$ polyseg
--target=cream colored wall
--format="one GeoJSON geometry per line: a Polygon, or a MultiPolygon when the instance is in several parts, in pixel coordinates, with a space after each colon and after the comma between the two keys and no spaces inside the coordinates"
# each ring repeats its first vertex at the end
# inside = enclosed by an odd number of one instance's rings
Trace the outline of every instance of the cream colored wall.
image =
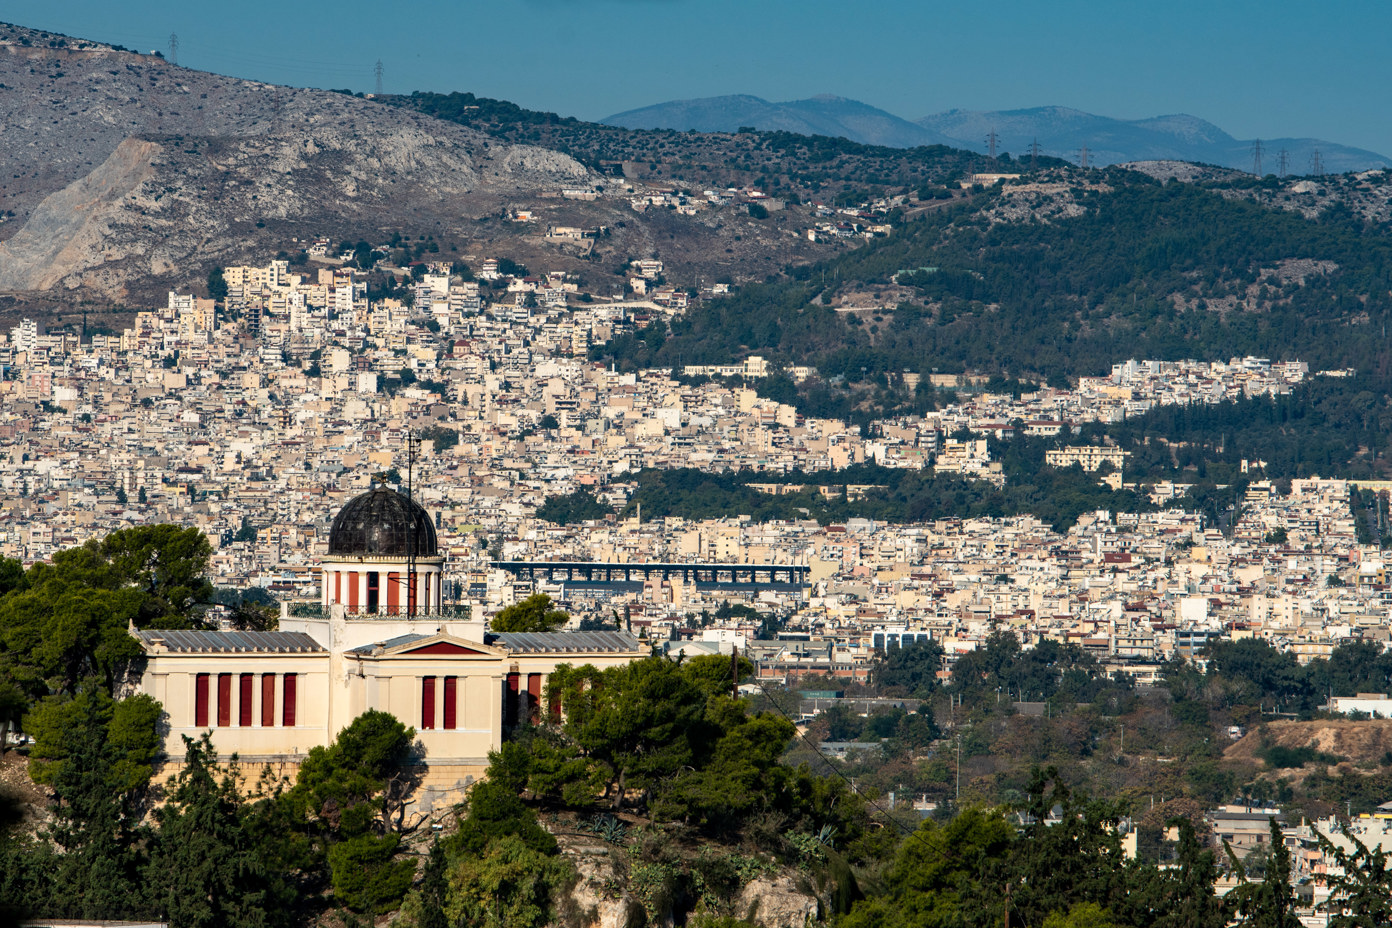
{"type": "Polygon", "coordinates": [[[220,758],[236,753],[246,762],[305,754],[314,745],[328,743],[328,654],[249,654],[245,655],[158,653],[151,655],[138,689],[159,701],[166,711],[169,727],[165,740],[165,753],[173,760],[185,756],[184,735],[196,739],[209,730],[220,758]],[[282,719],[282,674],[296,673],[296,725],[261,727],[261,674],[277,674],[275,720],[282,719]],[[217,675],[232,674],[232,726],[217,726],[217,675]],[[200,672],[209,674],[209,726],[200,728],[194,724],[196,707],[195,678],[200,672]],[[240,715],[239,676],[244,673],[253,674],[252,699],[252,726],[244,727],[235,724],[240,715]]]}

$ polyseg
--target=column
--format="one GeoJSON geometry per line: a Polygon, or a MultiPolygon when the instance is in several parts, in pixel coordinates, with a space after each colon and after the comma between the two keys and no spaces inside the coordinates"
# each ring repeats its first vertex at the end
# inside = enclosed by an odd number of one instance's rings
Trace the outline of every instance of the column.
{"type": "Polygon", "coordinates": [[[358,590],[357,603],[359,609],[365,611],[368,599],[367,590],[368,584],[367,571],[358,571],[356,574],[358,590]]]}
{"type": "Polygon", "coordinates": [[[429,602],[426,595],[427,591],[427,576],[425,572],[418,570],[416,574],[416,613],[427,613],[429,602]]]}

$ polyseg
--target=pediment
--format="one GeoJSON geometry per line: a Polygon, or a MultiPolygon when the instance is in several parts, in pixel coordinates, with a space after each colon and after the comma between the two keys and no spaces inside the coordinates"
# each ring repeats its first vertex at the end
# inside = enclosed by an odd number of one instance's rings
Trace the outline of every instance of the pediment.
{"type": "Polygon", "coordinates": [[[484,644],[457,637],[442,632],[433,635],[423,636],[418,635],[406,636],[405,640],[395,639],[355,649],[354,653],[363,657],[378,658],[409,658],[452,657],[464,659],[496,660],[506,656],[506,652],[484,644]]]}
{"type": "Polygon", "coordinates": [[[409,648],[395,653],[399,655],[411,654],[428,655],[478,655],[493,656],[484,651],[451,641],[438,641],[433,643],[419,647],[409,648]]]}

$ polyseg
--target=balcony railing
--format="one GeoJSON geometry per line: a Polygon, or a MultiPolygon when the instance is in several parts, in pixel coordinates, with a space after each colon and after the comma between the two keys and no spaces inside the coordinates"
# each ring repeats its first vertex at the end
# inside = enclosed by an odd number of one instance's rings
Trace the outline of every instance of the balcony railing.
{"type": "MultiPolygon", "coordinates": [[[[437,609],[424,609],[414,612],[414,618],[439,618],[466,621],[471,618],[472,610],[470,604],[445,604],[437,609]]],[[[287,604],[289,617],[296,618],[323,619],[329,616],[330,610],[318,601],[296,601],[287,604]]],[[[370,610],[364,607],[344,607],[345,615],[361,618],[403,618],[412,616],[404,607],[398,607],[390,611],[380,610],[370,610]]]]}

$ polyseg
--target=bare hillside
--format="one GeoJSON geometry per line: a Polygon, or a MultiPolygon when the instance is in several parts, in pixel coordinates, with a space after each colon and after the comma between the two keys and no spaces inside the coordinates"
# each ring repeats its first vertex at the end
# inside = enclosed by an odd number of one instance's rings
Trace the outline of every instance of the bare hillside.
{"type": "Polygon", "coordinates": [[[510,198],[589,181],[589,171],[568,156],[533,147],[501,144],[465,128],[334,92],[281,88],[179,68],[160,59],[81,42],[52,48],[31,31],[8,27],[0,36],[0,116],[6,135],[0,204],[8,219],[0,226],[0,291],[22,291],[81,288],[120,299],[138,277],[165,277],[222,259],[233,260],[296,234],[345,234],[404,227],[435,233],[492,210],[510,198]]]}
{"type": "Polygon", "coordinates": [[[1273,721],[1253,730],[1225,751],[1225,759],[1259,762],[1259,752],[1268,744],[1293,749],[1309,747],[1317,751],[1343,758],[1356,765],[1381,763],[1386,754],[1392,750],[1392,720],[1375,719],[1362,721],[1324,720],[1307,722],[1273,721]]]}

